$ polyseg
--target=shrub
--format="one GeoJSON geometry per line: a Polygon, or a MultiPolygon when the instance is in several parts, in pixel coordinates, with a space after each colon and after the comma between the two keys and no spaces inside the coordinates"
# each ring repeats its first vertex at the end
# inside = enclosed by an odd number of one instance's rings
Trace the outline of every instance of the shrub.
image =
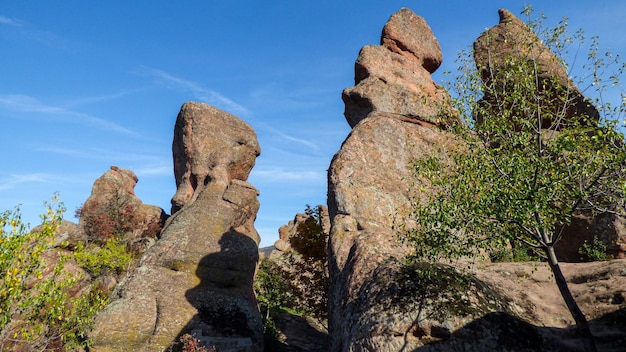
{"type": "Polygon", "coordinates": [[[74,252],[74,257],[78,265],[94,276],[99,276],[103,274],[110,273],[118,275],[125,271],[133,256],[127,252],[127,246],[119,239],[113,238],[106,241],[104,247],[100,247],[95,245],[86,248],[84,243],[78,244],[74,252]]]}
{"type": "Polygon", "coordinates": [[[50,247],[54,241],[57,228],[61,221],[65,209],[56,196],[46,204],[47,210],[42,216],[42,225],[33,231],[28,231],[27,227],[21,220],[19,208],[0,214],[0,350],[62,350],[66,348],[86,348],[89,343],[86,337],[96,313],[107,304],[107,296],[96,287],[90,287],[78,297],[72,297],[68,294],[75,288],[79,277],[64,271],[68,256],[65,252],[50,247]]]}
{"type": "Polygon", "coordinates": [[[607,254],[607,246],[606,242],[599,240],[597,236],[594,236],[593,240],[590,244],[586,239],[583,245],[578,251],[581,256],[581,260],[589,262],[596,261],[605,261],[613,259],[613,257],[607,254]]]}

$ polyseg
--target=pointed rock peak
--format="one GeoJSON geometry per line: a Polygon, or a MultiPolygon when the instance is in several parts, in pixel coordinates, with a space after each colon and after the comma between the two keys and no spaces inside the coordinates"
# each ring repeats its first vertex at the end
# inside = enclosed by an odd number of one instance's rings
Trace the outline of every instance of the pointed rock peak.
{"type": "Polygon", "coordinates": [[[499,18],[499,23],[508,23],[518,21],[516,22],[521,22],[521,20],[508,10],[503,8],[502,8],[498,10],[499,18]]]}
{"type": "Polygon", "coordinates": [[[431,29],[423,18],[417,15],[411,10],[407,8],[403,8],[392,15],[384,27],[382,33],[381,44],[392,51],[401,54],[409,54],[415,56],[426,70],[432,73],[441,65],[443,58],[442,52],[439,44],[431,29]]]}

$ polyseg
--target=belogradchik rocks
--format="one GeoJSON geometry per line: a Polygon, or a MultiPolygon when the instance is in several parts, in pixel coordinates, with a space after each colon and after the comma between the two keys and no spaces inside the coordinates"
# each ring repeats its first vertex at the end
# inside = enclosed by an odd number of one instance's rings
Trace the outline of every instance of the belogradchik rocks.
{"type": "Polygon", "coordinates": [[[258,250],[259,237],[253,225],[259,205],[257,197],[259,192],[246,180],[260,149],[253,129],[237,117],[202,103],[184,103],[177,119],[174,133],[173,152],[177,190],[172,200],[172,215],[164,227],[160,239],[142,258],[140,264],[120,286],[111,304],[97,317],[94,331],[91,335],[94,351],[162,351],[170,347],[185,333],[190,333],[208,345],[215,345],[219,351],[261,351],[263,346],[262,327],[252,283],[259,255],[258,250]]]}
{"type": "Polygon", "coordinates": [[[386,309],[376,303],[385,293],[385,285],[377,280],[392,279],[399,267],[391,262],[400,261],[409,251],[397,239],[396,230],[410,210],[410,166],[412,161],[421,155],[433,153],[435,149],[453,143],[454,137],[437,127],[452,118],[444,113],[451,111],[448,94],[433,82],[430,75],[441,62],[441,51],[434,35],[424,20],[406,8],[391,16],[384,30],[380,46],[367,46],[360,51],[355,70],[357,86],[344,90],[345,116],[353,129],[332,161],[329,170],[328,204],[331,221],[329,253],[330,290],[329,303],[330,308],[329,328],[333,351],[396,351],[421,345],[418,338],[407,342],[404,334],[415,326],[412,315],[400,313],[392,314],[393,306],[386,309]]]}
{"type": "Polygon", "coordinates": [[[433,81],[430,74],[438,68],[442,61],[442,54],[439,44],[425,20],[405,8],[392,16],[383,29],[380,46],[369,45],[362,48],[355,64],[355,87],[344,89],[342,96],[345,106],[344,114],[349,125],[353,127],[373,111],[397,114],[399,118],[423,124],[445,125],[451,119],[443,109],[449,110],[449,94],[433,81]]]}
{"type": "MultiPolygon", "coordinates": [[[[455,148],[454,136],[445,131],[447,123],[456,123],[447,94],[429,78],[441,61],[441,53],[432,32],[423,20],[409,10],[403,9],[391,17],[385,28],[381,46],[366,46],[358,56],[355,72],[357,86],[344,90],[345,117],[353,129],[331,162],[329,170],[328,204],[331,223],[329,250],[330,291],[329,296],[331,351],[578,351],[580,344],[574,332],[573,323],[547,267],[540,263],[486,263],[473,267],[474,273],[464,277],[453,267],[439,267],[452,282],[465,281],[467,286],[459,286],[461,296],[454,297],[438,290],[437,285],[413,276],[416,270],[407,270],[403,258],[409,252],[395,235],[410,209],[411,181],[410,166],[413,159],[440,148],[455,148]]],[[[626,341],[626,303],[626,260],[585,264],[563,264],[563,270],[582,309],[589,318],[600,349],[606,351],[621,351],[626,341]]]]}
{"type": "MultiPolygon", "coordinates": [[[[527,25],[508,10],[499,9],[499,24],[485,31],[473,44],[475,61],[485,84],[490,87],[491,75],[496,75],[506,69],[506,59],[514,59],[525,62],[536,62],[538,69],[538,78],[544,90],[559,91],[568,91],[567,101],[553,101],[547,104],[565,112],[561,121],[552,121],[548,118],[544,119],[542,128],[554,132],[573,125],[578,118],[577,123],[590,123],[581,120],[580,116],[587,116],[593,121],[599,120],[599,112],[584,96],[568,76],[566,69],[553,53],[549,50],[527,25]]],[[[579,262],[582,258],[578,250],[586,243],[594,243],[594,237],[608,245],[608,253],[616,258],[626,258],[626,220],[612,213],[596,214],[580,211],[574,218],[571,225],[565,229],[563,236],[568,241],[560,241],[555,248],[560,261],[579,262]]],[[[501,88],[491,86],[483,100],[486,104],[495,99],[493,92],[497,92],[501,88]]],[[[543,94],[544,98],[550,94],[543,94]]],[[[555,115],[561,115],[555,111],[555,115]]]]}
{"type": "MultiPolygon", "coordinates": [[[[492,88],[485,91],[486,95],[482,100],[488,103],[497,98],[493,94],[502,88],[491,85],[491,77],[505,70],[511,59],[520,62],[535,62],[538,68],[539,87],[544,91],[563,92],[568,91],[567,101],[556,100],[543,103],[548,106],[553,106],[557,109],[565,109],[566,113],[564,118],[559,121],[553,121],[547,118],[543,120],[542,128],[546,129],[557,130],[572,124],[574,120],[584,115],[596,121],[599,119],[599,112],[584,96],[569,78],[566,69],[556,56],[543,43],[525,23],[507,10],[501,8],[498,13],[500,20],[497,25],[485,31],[473,44],[476,65],[485,84],[492,88]]],[[[543,93],[543,98],[550,95],[543,93]]],[[[579,123],[587,123],[580,119],[579,123]]],[[[559,96],[563,94],[553,94],[559,96]]]]}
{"type": "Polygon", "coordinates": [[[80,209],[80,217],[79,224],[84,230],[89,240],[104,241],[116,235],[121,234],[123,240],[133,248],[137,247],[141,253],[148,246],[154,243],[154,240],[160,232],[168,216],[163,209],[156,206],[144,204],[134,193],[134,187],[139,180],[133,171],[115,166],[111,166],[111,168],[95,181],[90,195],[80,209]]]}

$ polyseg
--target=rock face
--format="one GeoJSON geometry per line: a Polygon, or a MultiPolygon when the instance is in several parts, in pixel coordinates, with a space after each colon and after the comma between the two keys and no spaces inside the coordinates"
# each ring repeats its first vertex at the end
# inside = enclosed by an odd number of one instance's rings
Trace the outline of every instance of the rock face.
{"type": "Polygon", "coordinates": [[[441,109],[450,107],[445,103],[450,99],[446,91],[432,80],[430,74],[438,68],[442,61],[442,54],[438,43],[430,28],[424,20],[405,7],[390,18],[384,28],[379,46],[369,45],[362,48],[355,64],[355,87],[345,89],[342,96],[345,106],[345,117],[352,128],[373,111],[399,114],[405,119],[424,124],[444,125],[450,121],[449,113],[441,109]]]}
{"type": "Polygon", "coordinates": [[[131,245],[146,238],[156,238],[163,226],[167,216],[163,209],[151,205],[143,204],[141,200],[135,196],[134,188],[138,180],[137,176],[131,170],[120,168],[112,165],[110,169],[94,182],[91,194],[81,208],[79,225],[83,228],[89,239],[100,241],[120,235],[131,245]]]}
{"type": "MultiPolygon", "coordinates": [[[[477,66],[486,85],[490,86],[492,75],[505,71],[508,61],[513,60],[520,62],[536,62],[538,70],[539,87],[544,87],[543,91],[561,92],[568,91],[567,102],[557,99],[543,103],[557,110],[565,108],[566,114],[565,118],[560,121],[553,121],[547,118],[543,121],[542,128],[556,130],[563,128],[577,119],[582,123],[587,123],[579,118],[586,115],[593,120],[598,121],[599,113],[595,107],[589,103],[568,76],[565,68],[553,53],[549,50],[526,24],[507,10],[500,8],[499,13],[500,19],[499,24],[484,32],[474,43],[474,57],[477,66]]],[[[496,100],[492,90],[488,90],[483,100],[488,103],[496,100]]],[[[542,94],[545,99],[551,94],[542,94]]],[[[496,92],[500,87],[493,87],[496,92]]],[[[559,92],[556,96],[563,96],[559,92]]]]}
{"type": "Polygon", "coordinates": [[[372,303],[392,297],[380,281],[384,277],[373,273],[382,272],[389,277],[399,270],[399,266],[391,264],[393,257],[400,261],[409,252],[396,237],[396,229],[410,209],[410,167],[412,160],[425,153],[431,153],[438,147],[444,148],[454,140],[451,136],[437,127],[450,120],[447,92],[433,82],[429,75],[440,65],[442,55],[434,35],[423,19],[407,9],[402,9],[390,18],[383,31],[381,46],[367,46],[362,49],[357,60],[355,73],[357,86],[344,90],[345,117],[353,129],[332,161],[329,170],[328,204],[331,221],[329,268],[331,283],[329,301],[329,329],[331,333],[332,351],[397,351],[404,347],[408,350],[421,345],[418,338],[407,341],[404,335],[415,326],[412,315],[392,313],[394,308],[372,303]]]}
{"type": "Polygon", "coordinates": [[[263,346],[262,327],[252,286],[258,258],[259,237],[253,225],[259,205],[257,198],[258,191],[245,181],[260,151],[253,128],[234,116],[201,103],[184,103],[176,121],[173,151],[177,191],[172,200],[173,214],[162,231],[161,238],[143,257],[138,267],[119,288],[118,297],[98,316],[92,337],[95,351],[162,351],[172,346],[183,333],[190,333],[207,344],[216,346],[219,351],[261,351],[263,346]]]}

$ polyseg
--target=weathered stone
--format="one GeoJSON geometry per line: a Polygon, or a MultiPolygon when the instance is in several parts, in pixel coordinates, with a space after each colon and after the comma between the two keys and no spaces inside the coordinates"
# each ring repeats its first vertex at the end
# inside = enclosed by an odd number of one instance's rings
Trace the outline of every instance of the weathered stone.
{"type": "Polygon", "coordinates": [[[365,46],[360,52],[355,64],[355,87],[345,89],[342,96],[345,106],[344,114],[351,128],[373,111],[401,114],[406,119],[444,126],[456,121],[450,107],[447,92],[433,81],[430,75],[440,65],[442,58],[441,49],[431,30],[423,19],[408,9],[403,9],[391,16],[383,31],[380,46],[365,46]]]}
{"type": "Polygon", "coordinates": [[[441,65],[443,58],[439,43],[432,31],[424,19],[416,14],[408,8],[404,8],[393,14],[383,28],[382,32],[381,45],[396,53],[403,55],[410,54],[415,57],[428,72],[433,73],[441,65]]]}
{"type": "Polygon", "coordinates": [[[175,344],[183,334],[192,332],[202,341],[219,343],[223,351],[261,351],[263,345],[262,326],[252,286],[259,255],[258,249],[259,237],[253,225],[259,205],[257,189],[244,181],[260,152],[255,133],[250,126],[236,117],[204,104],[187,103],[182,106],[176,125],[173,149],[178,190],[172,202],[176,212],[168,221],[159,240],[143,256],[139,266],[118,290],[118,297],[98,316],[92,337],[94,342],[93,351],[163,351],[175,344]]]}
{"type": "Polygon", "coordinates": [[[594,246],[594,241],[603,243],[607,248],[606,254],[614,258],[626,258],[626,219],[613,213],[601,213],[591,214],[591,212],[578,212],[572,219],[571,224],[564,229],[562,238],[555,246],[555,250],[560,261],[569,262],[576,262],[588,260],[581,252],[581,248],[585,245],[590,246],[594,246]]]}
{"type": "Polygon", "coordinates": [[[157,237],[167,218],[167,214],[159,207],[145,204],[135,195],[134,188],[138,180],[137,176],[131,170],[120,168],[112,165],[111,168],[95,181],[90,195],[81,208],[79,224],[90,239],[101,241],[121,235],[126,242],[132,243],[146,237],[157,237]]]}
{"type": "MultiPolygon", "coordinates": [[[[397,332],[410,330],[414,322],[408,315],[392,314],[393,306],[386,310],[370,304],[375,301],[377,296],[386,295],[384,288],[373,289],[379,285],[373,273],[382,271],[392,277],[399,267],[387,266],[389,260],[395,258],[399,261],[410,251],[397,239],[397,229],[411,209],[410,204],[411,162],[419,156],[433,152],[437,147],[444,147],[454,140],[453,136],[439,130],[404,121],[386,113],[373,113],[355,127],[333,159],[329,171],[329,196],[328,203],[332,226],[330,237],[329,272],[331,277],[329,303],[330,314],[329,323],[333,351],[357,350],[395,351],[405,343],[404,336],[397,332]],[[363,287],[373,287],[369,291],[363,287]]],[[[421,345],[410,343],[408,347],[421,345]]]]}
{"type": "MultiPolygon", "coordinates": [[[[487,90],[483,102],[490,104],[495,104],[496,97],[492,93],[503,89],[498,86],[492,85],[492,77],[497,76],[499,72],[506,70],[512,58],[518,62],[534,62],[538,68],[538,75],[539,85],[543,97],[554,96],[553,100],[542,102],[545,110],[553,110],[555,116],[563,116],[561,111],[565,111],[563,118],[558,122],[546,117],[542,122],[542,128],[558,130],[577,121],[585,124],[590,123],[581,117],[585,116],[596,122],[599,117],[599,112],[582,94],[576,86],[569,78],[566,70],[561,61],[549,50],[526,24],[507,10],[500,8],[499,13],[500,19],[499,24],[485,31],[474,43],[474,57],[478,69],[485,84],[493,88],[487,90]],[[562,100],[563,92],[567,92],[567,97],[562,100]]],[[[479,121],[484,117],[478,116],[479,121]]]]}
{"type": "Polygon", "coordinates": [[[260,149],[253,130],[250,126],[240,119],[233,119],[233,116],[208,105],[200,103],[188,102],[182,106],[176,122],[173,145],[174,171],[177,187],[177,191],[172,200],[172,215],[189,202],[193,202],[198,195],[204,184],[209,182],[213,179],[219,179],[225,182],[235,179],[246,181],[251,169],[254,165],[256,156],[260,155],[260,149]]]}

